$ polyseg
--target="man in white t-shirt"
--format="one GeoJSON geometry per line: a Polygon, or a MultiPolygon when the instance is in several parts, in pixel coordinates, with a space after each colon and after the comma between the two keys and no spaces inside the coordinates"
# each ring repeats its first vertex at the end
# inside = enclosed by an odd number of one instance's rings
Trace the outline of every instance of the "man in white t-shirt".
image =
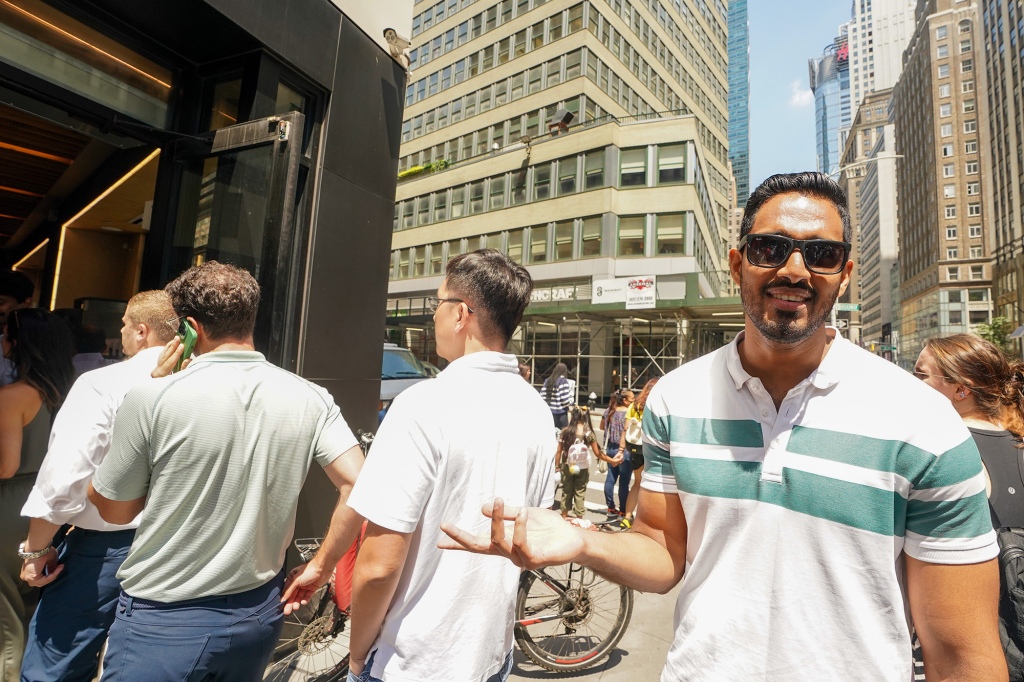
{"type": "Polygon", "coordinates": [[[498,496],[511,504],[549,506],[554,499],[550,473],[555,448],[549,410],[536,391],[519,377],[517,357],[503,353],[531,297],[532,281],[526,269],[491,248],[459,256],[447,263],[446,276],[433,303],[437,353],[451,363],[437,378],[408,388],[393,403],[349,499],[349,505],[370,522],[354,571],[353,584],[350,681],[502,682],[511,671],[512,625],[520,570],[503,559],[439,550],[442,523],[455,523],[486,533],[488,524],[479,513],[483,503],[498,496]]]}

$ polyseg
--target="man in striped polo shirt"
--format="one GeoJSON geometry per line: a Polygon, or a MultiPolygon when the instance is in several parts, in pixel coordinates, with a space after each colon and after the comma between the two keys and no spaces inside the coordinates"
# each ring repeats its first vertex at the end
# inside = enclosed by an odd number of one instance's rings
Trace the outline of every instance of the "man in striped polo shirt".
{"type": "Polygon", "coordinates": [[[921,639],[928,680],[1007,680],[997,632],[997,547],[988,514],[980,459],[970,435],[944,398],[899,368],[846,341],[824,323],[837,297],[846,289],[854,265],[849,259],[851,230],[844,192],[823,174],[805,173],[770,177],[752,195],[744,211],[739,248],[729,251],[731,275],[741,289],[746,327],[732,344],[669,373],[651,393],[644,416],[645,475],[634,532],[621,534],[582,533],[540,509],[506,509],[498,500],[487,514],[515,520],[514,540],[494,524],[490,538],[474,537],[450,527],[451,546],[504,555],[527,567],[578,561],[619,582],[644,591],[666,592],[683,579],[676,612],[675,634],[661,680],[713,681],[747,679],[780,682],[828,679],[905,682],[912,679],[911,623],[921,639]]]}

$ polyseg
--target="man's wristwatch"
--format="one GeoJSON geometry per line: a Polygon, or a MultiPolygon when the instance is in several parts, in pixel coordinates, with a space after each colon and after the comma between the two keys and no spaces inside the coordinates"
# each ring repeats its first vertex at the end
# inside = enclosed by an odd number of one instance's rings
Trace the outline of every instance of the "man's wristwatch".
{"type": "Polygon", "coordinates": [[[47,554],[53,549],[52,545],[48,545],[46,548],[32,552],[25,551],[25,542],[19,544],[18,553],[19,558],[23,560],[31,560],[39,558],[47,554]]]}

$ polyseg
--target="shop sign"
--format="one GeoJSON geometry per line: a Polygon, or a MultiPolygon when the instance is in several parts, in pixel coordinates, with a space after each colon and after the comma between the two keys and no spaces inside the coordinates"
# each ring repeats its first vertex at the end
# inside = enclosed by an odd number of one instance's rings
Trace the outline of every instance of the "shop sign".
{"type": "Polygon", "coordinates": [[[604,304],[625,303],[626,297],[626,279],[598,279],[594,278],[592,282],[592,296],[591,301],[595,304],[604,304]]]}
{"type": "Polygon", "coordinates": [[[564,286],[562,287],[554,287],[539,289],[534,289],[531,295],[531,303],[544,302],[553,302],[570,301],[575,299],[575,286],[564,286]]]}
{"type": "Polygon", "coordinates": [[[629,277],[626,281],[625,301],[627,310],[656,308],[656,276],[629,277]]]}

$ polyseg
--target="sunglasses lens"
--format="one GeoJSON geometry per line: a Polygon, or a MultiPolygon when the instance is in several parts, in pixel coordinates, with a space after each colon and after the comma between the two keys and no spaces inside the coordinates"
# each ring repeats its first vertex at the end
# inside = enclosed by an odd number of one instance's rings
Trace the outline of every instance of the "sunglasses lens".
{"type": "Polygon", "coordinates": [[[839,243],[824,240],[808,242],[804,247],[803,254],[807,266],[812,269],[828,273],[834,273],[841,269],[846,260],[845,247],[839,243]]]}
{"type": "Polygon", "coordinates": [[[747,253],[749,261],[754,265],[762,267],[776,267],[785,262],[791,251],[792,245],[788,240],[772,235],[753,236],[747,242],[747,253]]]}

